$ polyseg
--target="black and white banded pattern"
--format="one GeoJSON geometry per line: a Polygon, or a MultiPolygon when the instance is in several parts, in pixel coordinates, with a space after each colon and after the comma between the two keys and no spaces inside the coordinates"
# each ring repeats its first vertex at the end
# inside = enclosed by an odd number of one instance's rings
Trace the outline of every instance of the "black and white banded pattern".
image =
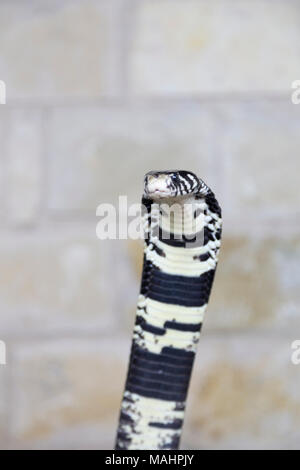
{"type": "Polygon", "coordinates": [[[211,190],[192,172],[175,170],[171,171],[150,172],[146,174],[143,199],[145,235],[143,271],[127,377],[121,409],[116,445],[116,449],[178,449],[183,423],[187,393],[194,359],[204,315],[208,302],[217,264],[221,235],[221,210],[211,190]],[[174,208],[171,216],[166,208],[174,208]]]}

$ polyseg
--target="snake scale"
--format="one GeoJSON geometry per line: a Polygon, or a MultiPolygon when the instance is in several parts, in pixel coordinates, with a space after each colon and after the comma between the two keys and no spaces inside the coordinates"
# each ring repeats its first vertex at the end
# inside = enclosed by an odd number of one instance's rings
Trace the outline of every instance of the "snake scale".
{"type": "Polygon", "coordinates": [[[191,172],[178,170],[147,172],[144,182],[144,192],[142,200],[144,229],[145,233],[143,270],[125,390],[122,401],[115,449],[132,450],[136,449],[175,450],[179,448],[188,389],[192,368],[204,315],[208,302],[218,260],[222,228],[221,209],[213,193],[204,182],[191,172]]]}

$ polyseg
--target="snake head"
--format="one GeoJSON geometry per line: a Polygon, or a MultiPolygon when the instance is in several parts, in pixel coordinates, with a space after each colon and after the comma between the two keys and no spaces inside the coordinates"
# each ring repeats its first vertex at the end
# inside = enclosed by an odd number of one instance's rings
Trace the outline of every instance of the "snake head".
{"type": "Polygon", "coordinates": [[[188,196],[197,193],[201,190],[203,182],[193,173],[189,171],[179,170],[169,170],[167,171],[150,171],[145,175],[144,184],[144,197],[153,199],[170,198],[181,196],[188,196]]]}

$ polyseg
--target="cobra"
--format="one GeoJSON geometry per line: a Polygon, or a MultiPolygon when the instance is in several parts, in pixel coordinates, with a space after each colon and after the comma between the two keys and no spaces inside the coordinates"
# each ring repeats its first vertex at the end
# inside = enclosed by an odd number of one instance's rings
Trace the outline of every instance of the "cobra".
{"type": "Polygon", "coordinates": [[[179,448],[189,384],[198,341],[205,311],[207,306],[218,260],[222,228],[221,209],[213,193],[203,181],[190,171],[173,170],[173,171],[152,171],[145,175],[142,203],[144,208],[143,221],[145,229],[144,258],[140,293],[138,303],[125,390],[122,401],[115,449],[137,449],[174,450],[179,448]]]}

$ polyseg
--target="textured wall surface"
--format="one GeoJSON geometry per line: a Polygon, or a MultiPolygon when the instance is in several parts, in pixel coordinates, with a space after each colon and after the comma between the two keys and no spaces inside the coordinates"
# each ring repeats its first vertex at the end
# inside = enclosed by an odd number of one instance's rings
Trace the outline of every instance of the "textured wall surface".
{"type": "Polygon", "coordinates": [[[300,105],[291,104],[291,83],[300,78],[300,0],[74,0],[0,0],[0,78],[7,86],[6,104],[0,106],[0,339],[7,343],[7,365],[0,365],[0,449],[85,449],[112,448],[129,353],[142,261],[142,244],[134,240],[99,241],[96,236],[96,207],[103,202],[116,202],[120,194],[127,194],[130,201],[140,201],[144,173],[152,169],[180,168],[193,170],[215,190],[224,212],[224,238],[214,288],[199,345],[190,391],[182,448],[300,448],[300,366],[291,364],[291,342],[300,338],[300,232],[299,193],[300,105]]]}

